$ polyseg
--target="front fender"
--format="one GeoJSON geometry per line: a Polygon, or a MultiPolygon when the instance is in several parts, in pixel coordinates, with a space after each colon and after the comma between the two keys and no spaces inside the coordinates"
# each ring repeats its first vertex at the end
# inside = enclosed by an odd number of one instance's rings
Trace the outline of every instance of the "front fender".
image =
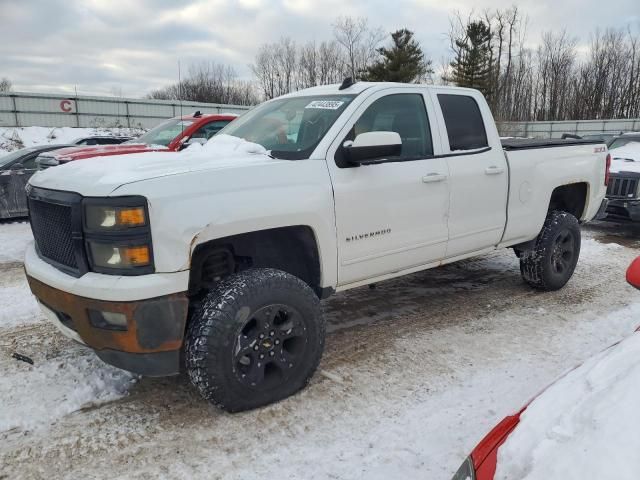
{"type": "Polygon", "coordinates": [[[148,200],[156,271],[161,272],[172,272],[190,269],[193,252],[198,245],[224,237],[274,228],[301,225],[310,227],[315,236],[319,251],[322,275],[322,286],[334,286],[337,280],[336,239],[332,188],[324,160],[281,161],[275,160],[271,163],[251,165],[161,177],[126,185],[117,189],[114,195],[144,195],[148,200]]]}

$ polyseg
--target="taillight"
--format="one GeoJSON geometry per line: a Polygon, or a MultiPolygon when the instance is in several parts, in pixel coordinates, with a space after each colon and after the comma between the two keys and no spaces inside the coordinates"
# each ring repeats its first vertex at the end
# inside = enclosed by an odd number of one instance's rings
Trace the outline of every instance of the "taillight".
{"type": "Polygon", "coordinates": [[[609,181],[610,177],[611,157],[610,153],[608,153],[606,157],[605,175],[604,180],[604,186],[608,186],[609,181]]]}

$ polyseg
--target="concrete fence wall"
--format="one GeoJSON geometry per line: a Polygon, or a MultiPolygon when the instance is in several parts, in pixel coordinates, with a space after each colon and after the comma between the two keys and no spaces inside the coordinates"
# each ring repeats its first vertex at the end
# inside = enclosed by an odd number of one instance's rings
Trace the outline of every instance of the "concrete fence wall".
{"type": "Polygon", "coordinates": [[[151,128],[167,118],[193,113],[198,109],[203,113],[227,113],[242,114],[250,108],[245,106],[188,102],[179,103],[175,101],[150,100],[110,97],[82,96],[69,96],[54,94],[46,94],[10,92],[12,93],[0,93],[0,127],[42,126],[47,127],[125,127],[151,128]]]}
{"type": "Polygon", "coordinates": [[[640,119],[611,119],[607,120],[553,121],[525,122],[498,122],[498,129],[501,136],[527,137],[542,138],[559,138],[565,133],[580,135],[604,133],[613,133],[617,134],[623,132],[640,131],[640,119]]]}
{"type": "MultiPolygon", "coordinates": [[[[204,113],[229,113],[242,114],[250,108],[246,106],[189,102],[166,101],[110,97],[84,96],[69,96],[58,94],[45,94],[12,92],[0,94],[0,127],[42,126],[47,127],[118,127],[151,128],[166,119],[198,110],[204,113]]],[[[640,131],[640,119],[614,119],[608,120],[552,121],[530,122],[498,122],[498,128],[502,136],[518,136],[544,138],[559,138],[564,133],[578,134],[613,133],[640,131]]]]}

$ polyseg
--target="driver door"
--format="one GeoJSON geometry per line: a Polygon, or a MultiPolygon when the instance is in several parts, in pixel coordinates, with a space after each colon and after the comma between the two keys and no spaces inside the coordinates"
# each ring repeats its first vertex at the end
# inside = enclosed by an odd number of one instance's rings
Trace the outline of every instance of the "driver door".
{"type": "Polygon", "coordinates": [[[358,108],[328,152],[328,163],[334,191],[338,250],[338,286],[348,285],[394,274],[407,269],[418,270],[425,265],[445,258],[448,237],[447,217],[449,206],[448,166],[445,158],[434,158],[434,148],[437,153],[441,148],[438,137],[430,135],[437,128],[431,98],[418,87],[414,89],[391,89],[376,93],[358,108]],[[395,131],[401,136],[402,150],[400,155],[374,164],[357,166],[345,163],[342,149],[345,141],[354,139],[357,134],[372,131],[395,131]]]}

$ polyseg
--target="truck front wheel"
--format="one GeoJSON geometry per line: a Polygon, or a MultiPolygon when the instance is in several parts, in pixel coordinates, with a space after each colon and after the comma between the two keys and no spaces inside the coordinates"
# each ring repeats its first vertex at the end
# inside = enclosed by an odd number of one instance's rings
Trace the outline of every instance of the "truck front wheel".
{"type": "Polygon", "coordinates": [[[320,310],[319,299],[308,285],[296,277],[282,271],[264,268],[247,270],[227,278],[209,293],[193,314],[187,330],[185,352],[186,368],[191,381],[204,398],[227,411],[235,412],[256,408],[286,398],[306,386],[318,366],[324,346],[325,326],[320,310]]]}
{"type": "Polygon", "coordinates": [[[520,252],[520,269],[522,277],[528,284],[537,289],[547,291],[553,291],[562,288],[570,279],[575,269],[579,257],[581,241],[581,233],[577,219],[572,215],[563,211],[551,211],[547,217],[541,231],[536,240],[534,248],[520,252]]]}

